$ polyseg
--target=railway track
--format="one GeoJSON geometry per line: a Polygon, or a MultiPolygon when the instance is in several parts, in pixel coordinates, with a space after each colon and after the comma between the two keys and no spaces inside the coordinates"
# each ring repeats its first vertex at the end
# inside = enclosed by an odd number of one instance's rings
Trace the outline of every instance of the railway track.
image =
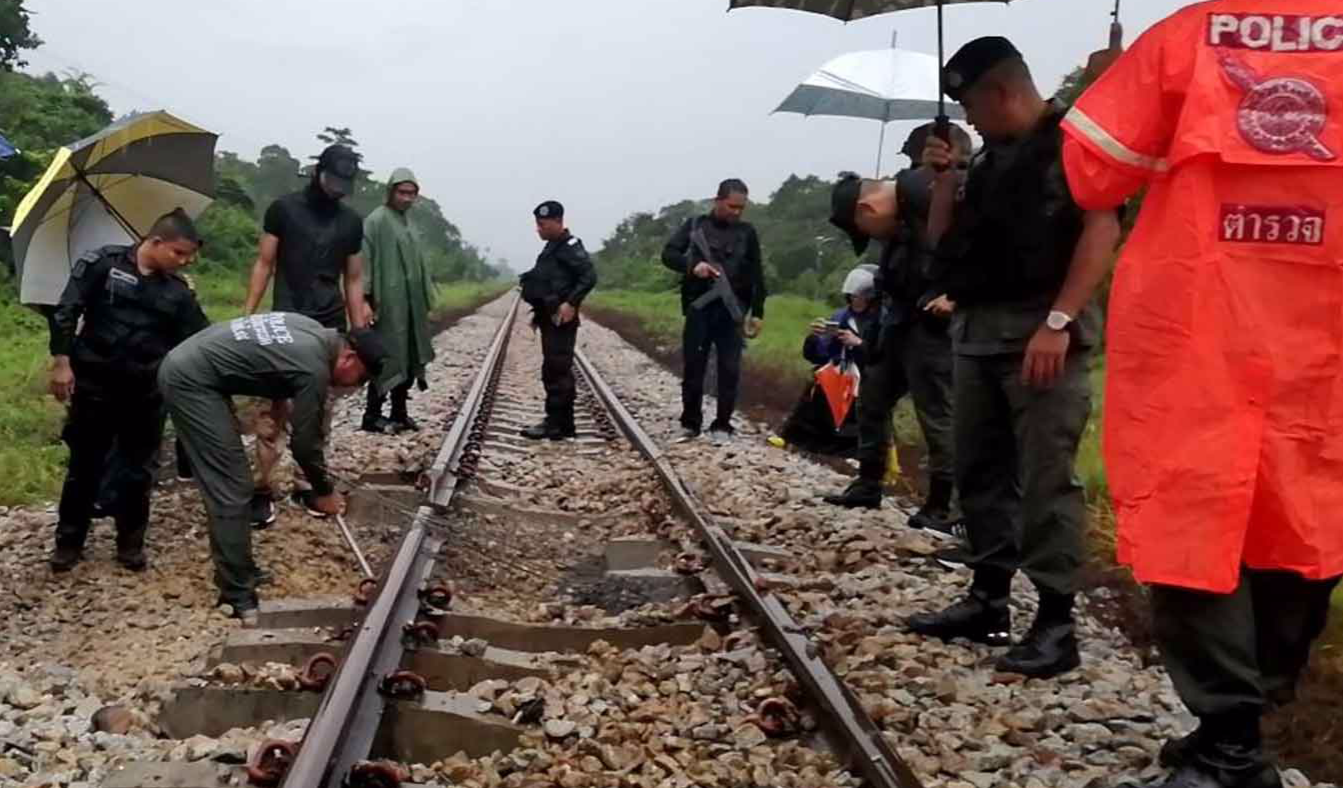
{"type": "MultiPolygon", "coordinates": [[[[303,663],[298,682],[310,691],[306,700],[282,709],[275,699],[203,692],[182,704],[254,706],[257,714],[278,718],[312,717],[300,742],[263,742],[246,772],[251,783],[289,788],[394,787],[412,778],[400,764],[447,758],[457,751],[488,752],[540,734],[563,739],[576,725],[552,716],[540,730],[542,698],[488,703],[452,691],[497,675],[506,680],[554,673],[536,651],[582,654],[605,648],[645,649],[696,643],[708,622],[731,643],[733,623],[755,631],[792,675],[788,693],[752,698],[754,723],[769,737],[806,738],[808,747],[824,748],[857,779],[876,788],[915,788],[922,784],[884,739],[855,696],[822,661],[819,649],[773,591],[771,577],[757,566],[762,548],[738,544],[714,522],[669,461],[581,351],[575,360],[580,379],[577,441],[531,444],[516,437],[517,427],[538,416],[535,364],[509,350],[524,335],[516,299],[507,311],[420,487],[422,494],[380,500],[382,516],[401,514],[408,522],[390,559],[356,593],[356,605],[288,603],[264,606],[260,630],[240,633],[231,656],[303,663]],[[493,619],[488,615],[517,599],[544,605],[547,595],[595,584],[608,590],[617,574],[621,608],[675,603],[704,620],[639,627],[598,628],[530,625],[493,619]],[[574,565],[590,562],[594,544],[574,537],[576,530],[602,541],[609,558],[612,543],[638,546],[645,569],[558,576],[541,568],[548,551],[569,551],[574,565]],[[538,503],[523,494],[541,468],[567,467],[574,478],[612,471],[614,496],[598,510],[581,510],[590,503],[559,488],[538,503]],[[672,515],[688,526],[705,561],[684,550],[669,562],[666,549],[631,536],[672,515]],[[441,654],[437,646],[448,638],[469,640],[465,654],[441,654]],[[475,659],[465,675],[453,675],[452,659],[475,659]],[[511,720],[496,713],[506,704],[511,720]]],[[[233,723],[217,709],[195,712],[217,729],[233,723]]]]}

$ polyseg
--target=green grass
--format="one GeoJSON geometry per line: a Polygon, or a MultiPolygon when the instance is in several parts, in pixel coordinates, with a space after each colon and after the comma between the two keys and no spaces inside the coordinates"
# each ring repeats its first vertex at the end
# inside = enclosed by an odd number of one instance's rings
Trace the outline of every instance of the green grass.
{"type": "Polygon", "coordinates": [[[466,282],[447,284],[437,284],[434,302],[434,313],[440,313],[447,310],[455,310],[470,307],[492,299],[500,295],[513,286],[511,281],[498,280],[485,282],[466,282]]]}
{"type": "MultiPolygon", "coordinates": [[[[0,335],[6,339],[0,346],[0,506],[27,505],[56,500],[62,483],[67,451],[59,436],[65,409],[46,392],[49,365],[48,332],[45,320],[32,310],[18,303],[13,281],[0,278],[0,335]]],[[[218,268],[204,270],[192,276],[201,304],[212,321],[225,320],[239,315],[246,296],[246,272],[218,268]]],[[[436,293],[435,312],[473,306],[500,293],[509,286],[506,282],[441,284],[436,293]]]]}

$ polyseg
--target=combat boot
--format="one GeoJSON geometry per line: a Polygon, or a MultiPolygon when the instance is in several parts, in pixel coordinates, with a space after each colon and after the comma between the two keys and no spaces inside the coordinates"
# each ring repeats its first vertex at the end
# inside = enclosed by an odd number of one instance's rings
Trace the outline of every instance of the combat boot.
{"type": "Polygon", "coordinates": [[[366,414],[361,421],[361,431],[369,432],[377,434],[388,434],[395,431],[395,423],[391,420],[379,415],[366,414]]]}
{"type": "Polygon", "coordinates": [[[991,595],[980,588],[972,588],[970,594],[963,600],[939,612],[919,614],[906,618],[906,624],[910,630],[921,635],[947,640],[961,638],[993,646],[1005,646],[1010,644],[1010,614],[1007,595],[991,595]]]}
{"type": "Polygon", "coordinates": [[[1028,677],[1044,679],[1056,676],[1078,667],[1080,658],[1072,615],[1073,595],[1042,593],[1038,612],[1026,636],[995,662],[995,667],[999,672],[1020,674],[1028,677]]]}
{"type": "Polygon", "coordinates": [[[880,508],[883,494],[880,481],[860,477],[851,482],[842,492],[826,495],[823,499],[827,504],[849,508],[857,508],[876,509],[880,508]]]}
{"type": "Polygon", "coordinates": [[[929,494],[922,507],[908,521],[911,527],[930,530],[940,534],[950,535],[952,527],[956,521],[951,508],[953,486],[951,482],[943,479],[932,479],[929,494]]]}

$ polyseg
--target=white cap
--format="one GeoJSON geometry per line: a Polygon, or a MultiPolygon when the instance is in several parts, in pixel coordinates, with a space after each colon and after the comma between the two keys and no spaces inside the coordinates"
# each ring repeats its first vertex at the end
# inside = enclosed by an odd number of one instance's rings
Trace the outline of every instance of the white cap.
{"type": "Polygon", "coordinates": [[[865,267],[854,268],[847,276],[842,287],[842,293],[847,296],[852,296],[856,295],[870,298],[874,295],[875,283],[873,273],[865,267]]]}

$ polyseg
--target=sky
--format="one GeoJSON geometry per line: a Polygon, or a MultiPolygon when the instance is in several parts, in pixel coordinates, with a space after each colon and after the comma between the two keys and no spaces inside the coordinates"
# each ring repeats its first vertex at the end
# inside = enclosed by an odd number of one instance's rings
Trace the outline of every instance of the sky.
{"type": "MultiPolygon", "coordinates": [[[[265,144],[280,143],[301,159],[321,151],[314,135],[327,125],[352,127],[368,168],[384,178],[394,167],[409,166],[467,240],[518,270],[529,268],[540,248],[530,211],[544,199],[563,201],[571,230],[595,250],[625,216],[685,199],[708,197],[724,177],[742,177],[758,199],[766,199],[790,173],[832,178],[839,170],[874,171],[879,133],[877,121],[770,114],[797,84],[831,58],[849,51],[889,47],[894,32],[900,47],[936,54],[935,12],[930,9],[889,14],[846,25],[819,15],[765,8],[726,11],[727,0],[192,0],[136,0],[116,3],[64,0],[25,0],[44,47],[27,54],[29,72],[82,70],[93,75],[115,113],[162,108],[220,134],[219,148],[253,158],[265,144]]],[[[1045,94],[1108,39],[1111,0],[1019,0],[947,6],[945,12],[947,53],[979,35],[1006,34],[1022,50],[1045,94]]],[[[1126,42],[1189,0],[1123,0],[1126,42]]],[[[892,123],[885,138],[886,173],[905,162],[896,152],[911,124],[892,123]]]]}

